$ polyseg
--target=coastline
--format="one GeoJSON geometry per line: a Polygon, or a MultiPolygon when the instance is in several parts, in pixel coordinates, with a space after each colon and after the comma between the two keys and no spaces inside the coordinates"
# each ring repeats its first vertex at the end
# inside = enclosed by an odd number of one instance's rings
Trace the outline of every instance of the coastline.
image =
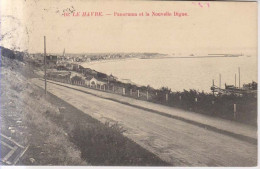
{"type": "MultiPolygon", "coordinates": [[[[166,118],[172,121],[178,120],[179,122],[189,124],[196,127],[196,131],[199,130],[217,133],[233,137],[233,139],[239,139],[239,142],[244,141],[254,146],[258,143],[256,139],[243,136],[243,135],[231,133],[211,126],[213,123],[207,120],[201,119],[202,123],[196,122],[194,116],[199,116],[214,120],[219,122],[221,128],[223,125],[223,121],[226,121],[241,126],[245,123],[250,128],[256,128],[257,126],[257,98],[249,95],[238,96],[234,95],[215,95],[209,94],[192,90],[180,92],[172,92],[168,88],[154,89],[147,86],[143,86],[139,87],[114,81],[93,86],[88,83],[84,76],[89,72],[94,73],[89,75],[94,75],[98,79],[105,76],[97,76],[103,73],[73,65],[76,66],[70,71],[83,75],[82,78],[76,78],[68,76],[57,76],[53,73],[54,76],[48,76],[48,80],[53,80],[48,82],[48,90],[52,92],[56,91],[62,94],[63,101],[71,101],[69,97],[71,96],[77,100],[72,101],[73,105],[82,109],[83,111],[95,113],[96,107],[100,107],[100,102],[104,106],[104,102],[96,99],[103,99],[108,100],[107,107],[103,107],[103,112],[101,113],[108,114],[115,113],[122,114],[121,110],[125,110],[125,106],[128,106],[132,110],[127,110],[123,113],[129,113],[126,117],[131,122],[139,119],[141,124],[143,123],[143,110],[150,113],[146,118],[153,116],[160,116],[162,118],[166,118]],[[135,118],[131,121],[129,116],[138,111],[142,111],[141,118],[135,118]],[[111,101],[115,104],[122,106],[122,109],[112,105],[114,109],[108,113],[109,109],[111,105],[111,101]],[[237,104],[237,112],[233,113],[233,107],[234,103],[237,104]],[[170,107],[175,107],[178,112],[174,115],[170,107]],[[58,88],[52,88],[54,83],[57,87],[57,82],[61,82],[58,88]],[[185,116],[190,119],[180,117],[189,112],[192,114],[185,116]],[[77,95],[73,93],[75,92],[80,92],[85,91],[77,95]],[[59,89],[62,87],[69,86],[64,89],[59,89]],[[210,125],[204,125],[205,121],[210,125]],[[223,118],[222,122],[219,118],[223,118]],[[89,93],[89,96],[84,95],[89,93]],[[89,110],[94,107],[92,111],[89,110]],[[67,96],[63,95],[64,92],[67,96]],[[89,98],[92,97],[93,101],[89,98]],[[71,89],[76,91],[69,90],[71,89]]],[[[85,149],[86,145],[91,145],[89,147],[93,147],[93,153],[96,152],[96,148],[85,139],[82,139],[90,136],[78,131],[84,127],[80,126],[71,131],[71,136],[77,136],[74,143],[83,153],[83,158],[88,157],[90,164],[101,164],[105,160],[95,161],[96,159],[91,160],[91,156],[87,156],[89,153],[89,149],[85,149]]],[[[95,132],[103,136],[109,131],[109,126],[102,126],[105,130],[95,132]]],[[[67,111],[67,119],[75,118],[76,114],[75,113],[71,114],[75,110],[67,111]]],[[[129,150],[122,149],[124,153],[126,153],[128,158],[130,150],[135,149],[131,146],[129,150]]],[[[154,159],[152,153],[151,155],[148,160],[144,159],[144,163],[153,163],[155,160],[149,161],[150,157],[154,159]]],[[[58,114],[54,112],[55,114],[49,113],[48,117],[50,117],[66,113],[62,111],[58,114]]],[[[100,138],[93,142],[100,148],[101,143],[96,141],[102,140],[100,138]]],[[[114,148],[108,149],[113,152],[115,148],[121,148],[116,143],[114,148]]],[[[110,157],[116,157],[108,152],[108,156],[104,159],[110,159],[110,157]]],[[[82,120],[81,116],[82,112],[80,112],[76,118],[82,120]]],[[[124,138],[119,134],[118,140],[123,140],[124,138]]],[[[170,128],[175,128],[175,123],[170,122],[169,124],[174,126],[170,128]]],[[[134,151],[133,154],[134,158],[139,152],[134,151]]],[[[63,118],[58,118],[58,123],[62,122],[63,118]]],[[[143,156],[147,157],[145,149],[140,151],[146,154],[143,156]]],[[[71,120],[71,125],[74,125],[75,120],[71,120]]],[[[111,145],[104,144],[104,149],[111,145]]],[[[82,122],[82,126],[86,126],[86,122],[82,122]]],[[[43,89],[44,83],[39,82],[43,89]]],[[[165,120],[161,125],[164,129],[165,120]]],[[[60,106],[64,111],[64,104],[60,106]]],[[[59,73],[68,73],[68,70],[59,73]]],[[[97,125],[92,128],[96,128],[102,125],[97,125]]],[[[122,153],[119,153],[119,157],[122,158],[122,153]]],[[[64,123],[65,128],[69,123],[64,123]]],[[[84,129],[84,133],[90,131],[84,129]]],[[[231,127],[228,122],[226,126],[231,127]]],[[[157,138],[161,141],[161,136],[157,138]]],[[[66,107],[71,108],[67,104],[66,107]]],[[[125,144],[129,145],[129,141],[125,144]]],[[[156,125],[155,129],[157,129],[157,122],[156,125]]],[[[159,129],[159,134],[162,132],[159,129]]],[[[234,131],[238,130],[236,127],[234,131]]],[[[157,151],[150,151],[153,153],[157,151]]]]}
{"type": "MultiPolygon", "coordinates": [[[[86,66],[91,65],[99,64],[102,63],[117,62],[129,60],[141,59],[139,58],[124,58],[122,59],[113,59],[103,60],[99,60],[88,62],[78,62],[79,64],[80,65],[86,68],[86,66]]],[[[73,61],[72,63],[74,63],[73,61]]]]}
{"type": "MultiPolygon", "coordinates": [[[[88,66],[95,65],[105,63],[117,62],[121,62],[131,60],[137,60],[141,58],[125,58],[123,59],[118,59],[104,60],[100,60],[96,61],[88,62],[79,63],[79,65],[85,68],[91,68],[88,66]]],[[[145,84],[141,85],[143,84],[138,84],[130,79],[119,77],[118,76],[119,81],[122,81],[123,82],[127,80],[132,82],[130,83],[133,84],[139,87],[144,86],[145,86],[145,84]]],[[[101,73],[105,73],[106,74],[105,72],[101,72],[101,73]]]]}
{"type": "Polygon", "coordinates": [[[255,58],[235,57],[191,58],[176,58],[148,59],[134,58],[130,59],[110,60],[80,63],[81,66],[90,68],[100,72],[113,75],[121,79],[129,79],[135,83],[142,86],[150,86],[156,89],[163,87],[167,87],[177,92],[180,91],[193,89],[199,91],[203,91],[209,93],[211,93],[210,87],[212,86],[212,81],[214,78],[216,84],[219,86],[219,74],[222,74],[222,89],[225,83],[228,85],[235,85],[235,74],[238,74],[238,67],[241,67],[241,84],[247,84],[257,80],[257,74],[251,70],[246,69],[246,65],[251,65],[251,67],[255,67],[255,58]],[[225,69],[219,69],[220,66],[225,66],[225,69]]]}

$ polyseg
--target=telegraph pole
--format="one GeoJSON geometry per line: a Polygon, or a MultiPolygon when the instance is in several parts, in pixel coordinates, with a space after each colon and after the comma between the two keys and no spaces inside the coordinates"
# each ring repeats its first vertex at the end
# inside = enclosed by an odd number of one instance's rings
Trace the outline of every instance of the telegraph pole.
{"type": "Polygon", "coordinates": [[[221,74],[219,74],[219,87],[221,90],[221,74]]]}
{"type": "Polygon", "coordinates": [[[45,96],[47,93],[47,86],[46,73],[46,38],[44,35],[44,66],[45,76],[44,74],[45,78],[45,96]]]}
{"type": "Polygon", "coordinates": [[[236,73],[235,75],[235,88],[236,86],[236,73]]]}
{"type": "Polygon", "coordinates": [[[214,78],[212,81],[213,85],[212,83],[212,88],[213,90],[212,89],[213,95],[214,97],[215,95],[215,91],[214,78]]]}
{"type": "Polygon", "coordinates": [[[238,68],[239,78],[239,90],[240,88],[240,67],[238,68]]]}

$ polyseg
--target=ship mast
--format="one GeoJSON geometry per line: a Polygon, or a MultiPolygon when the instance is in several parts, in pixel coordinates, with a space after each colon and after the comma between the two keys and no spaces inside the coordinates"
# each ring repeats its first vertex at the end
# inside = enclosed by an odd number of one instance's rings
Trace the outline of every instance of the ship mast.
{"type": "Polygon", "coordinates": [[[64,47],[63,56],[64,58],[65,56],[65,49],[64,47]]]}

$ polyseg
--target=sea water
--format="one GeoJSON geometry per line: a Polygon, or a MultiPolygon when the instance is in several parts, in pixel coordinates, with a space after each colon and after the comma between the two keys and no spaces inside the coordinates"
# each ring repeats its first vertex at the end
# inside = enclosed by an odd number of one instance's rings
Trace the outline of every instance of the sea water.
{"type": "Polygon", "coordinates": [[[81,65],[110,75],[111,74],[121,79],[128,79],[139,85],[149,85],[154,88],[167,87],[174,91],[180,91],[192,89],[201,91],[210,92],[210,88],[214,80],[215,85],[220,85],[223,89],[225,84],[239,86],[239,78],[238,69],[240,66],[240,86],[242,87],[243,84],[255,81],[257,82],[257,57],[251,57],[242,56],[238,57],[217,57],[195,58],[175,58],[153,59],[138,59],[140,58],[130,59],[112,60],[108,61],[84,63],[81,65]],[[220,73],[221,75],[221,85],[220,83],[220,73]],[[236,75],[236,81],[234,80],[236,75]]]}

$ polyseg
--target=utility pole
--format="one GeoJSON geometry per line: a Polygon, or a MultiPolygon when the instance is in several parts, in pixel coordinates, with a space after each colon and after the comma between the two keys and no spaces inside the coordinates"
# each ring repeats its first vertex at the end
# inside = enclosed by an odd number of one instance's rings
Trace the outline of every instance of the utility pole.
{"type": "Polygon", "coordinates": [[[219,74],[219,87],[221,90],[221,74],[219,74]]]}
{"type": "Polygon", "coordinates": [[[44,35],[44,64],[45,78],[45,96],[47,93],[47,86],[46,73],[46,38],[44,35]]]}
{"type": "Polygon", "coordinates": [[[236,86],[236,73],[235,75],[235,88],[236,86]]]}
{"type": "Polygon", "coordinates": [[[212,88],[213,96],[215,96],[215,91],[214,78],[212,81],[212,88]]]}
{"type": "Polygon", "coordinates": [[[239,90],[240,88],[240,67],[238,68],[239,78],[239,90]]]}

